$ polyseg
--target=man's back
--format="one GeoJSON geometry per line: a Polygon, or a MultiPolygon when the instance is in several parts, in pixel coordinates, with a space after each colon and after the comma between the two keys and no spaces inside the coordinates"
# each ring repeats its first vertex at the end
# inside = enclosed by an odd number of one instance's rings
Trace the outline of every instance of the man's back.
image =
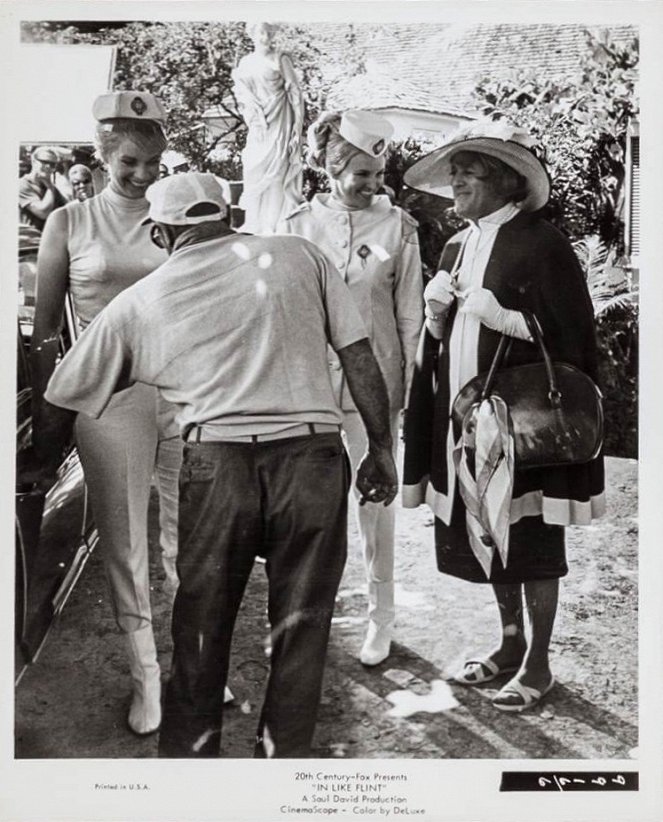
{"type": "Polygon", "coordinates": [[[339,349],[367,336],[346,286],[334,271],[329,273],[325,259],[311,243],[294,237],[230,235],[178,248],[161,267],[117,297],[104,311],[105,334],[100,336],[100,348],[117,344],[130,353],[130,377],[159,387],[167,399],[179,406],[178,421],[182,429],[192,423],[212,426],[219,435],[265,433],[303,422],[340,423],[339,413],[332,394],[327,365],[327,342],[339,349]]]}

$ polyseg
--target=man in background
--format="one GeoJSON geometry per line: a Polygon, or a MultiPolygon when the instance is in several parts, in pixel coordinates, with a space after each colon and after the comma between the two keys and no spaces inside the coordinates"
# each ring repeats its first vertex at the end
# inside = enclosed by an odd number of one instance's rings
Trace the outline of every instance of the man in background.
{"type": "Polygon", "coordinates": [[[54,181],[55,173],[59,158],[54,149],[46,146],[40,146],[33,151],[31,157],[31,172],[19,179],[19,224],[29,225],[42,232],[46,219],[53,210],[66,204],[66,199],[56,187],[54,181]]]}
{"type": "Polygon", "coordinates": [[[93,185],[92,172],[86,165],[80,164],[76,164],[69,169],[68,175],[71,186],[74,199],[81,201],[87,200],[94,196],[94,189],[93,185]]]}

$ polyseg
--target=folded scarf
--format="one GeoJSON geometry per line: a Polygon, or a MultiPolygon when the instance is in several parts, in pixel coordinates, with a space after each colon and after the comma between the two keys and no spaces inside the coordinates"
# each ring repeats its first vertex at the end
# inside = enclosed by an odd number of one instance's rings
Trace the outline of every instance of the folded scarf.
{"type": "Polygon", "coordinates": [[[498,396],[491,396],[471,408],[463,423],[461,436],[454,448],[453,454],[459,485],[459,490],[466,508],[466,521],[470,547],[489,579],[494,553],[497,548],[503,567],[507,566],[509,545],[510,512],[514,478],[514,441],[508,405],[498,396]]]}

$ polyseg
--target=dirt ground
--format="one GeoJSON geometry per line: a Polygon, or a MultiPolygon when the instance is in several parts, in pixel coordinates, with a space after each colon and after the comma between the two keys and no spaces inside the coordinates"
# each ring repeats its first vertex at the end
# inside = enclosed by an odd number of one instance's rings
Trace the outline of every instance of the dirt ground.
{"type": "MultiPolygon", "coordinates": [[[[607,460],[608,515],[589,528],[567,530],[570,573],[562,585],[560,607],[552,645],[552,664],[558,683],[546,701],[524,715],[501,714],[490,705],[495,683],[471,689],[444,681],[462,659],[492,649],[496,636],[496,611],[490,588],[442,576],[435,570],[431,514],[426,507],[397,513],[397,640],[388,661],[373,669],[364,668],[356,658],[364,629],[365,585],[354,525],[346,572],[339,591],[314,748],[317,758],[516,758],[605,759],[634,757],[637,744],[637,463],[632,460],[607,460]]],[[[112,619],[99,555],[92,558],[37,663],[27,671],[15,693],[15,757],[22,758],[147,758],[156,756],[157,735],[138,739],[124,725],[131,687],[122,642],[112,619]]],[[[264,566],[256,564],[236,626],[229,683],[237,699],[224,713],[223,756],[250,758],[267,670],[264,566]]],[[[156,509],[151,512],[151,558],[154,622],[164,679],[170,664],[170,596],[165,592],[156,541],[156,509]]]]}

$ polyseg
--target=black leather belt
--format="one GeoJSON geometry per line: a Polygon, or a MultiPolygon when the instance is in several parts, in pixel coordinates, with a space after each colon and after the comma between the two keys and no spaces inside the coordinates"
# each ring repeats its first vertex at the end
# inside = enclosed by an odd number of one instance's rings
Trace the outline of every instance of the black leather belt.
{"type": "Polygon", "coordinates": [[[188,443],[225,442],[253,443],[274,441],[296,437],[330,433],[340,433],[340,425],[321,423],[302,423],[280,431],[261,434],[244,435],[212,434],[201,426],[192,424],[186,428],[183,434],[184,441],[188,443]]]}

